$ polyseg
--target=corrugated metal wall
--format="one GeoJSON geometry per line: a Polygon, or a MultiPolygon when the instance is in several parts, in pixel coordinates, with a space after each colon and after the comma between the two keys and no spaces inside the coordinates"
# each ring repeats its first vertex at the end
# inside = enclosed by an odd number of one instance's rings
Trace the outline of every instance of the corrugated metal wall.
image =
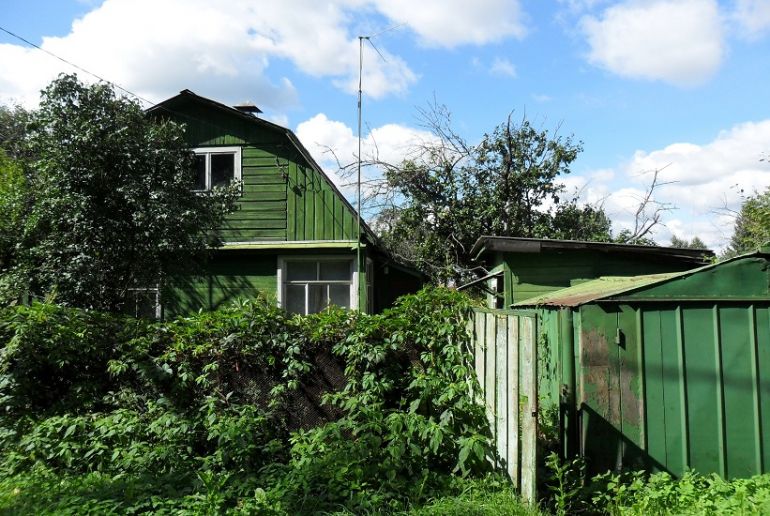
{"type": "Polygon", "coordinates": [[[669,303],[631,305],[619,304],[581,306],[580,361],[578,368],[579,401],[582,415],[582,449],[597,469],[646,466],[680,475],[690,468],[705,473],[715,472],[726,478],[743,477],[770,471],[770,309],[767,304],[731,302],[707,303],[673,302],[669,303]]]}

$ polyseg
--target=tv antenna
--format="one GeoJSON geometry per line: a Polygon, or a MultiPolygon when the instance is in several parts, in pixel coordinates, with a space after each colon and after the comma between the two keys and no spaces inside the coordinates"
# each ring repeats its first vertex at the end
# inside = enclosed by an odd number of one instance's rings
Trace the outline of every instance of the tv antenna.
{"type": "Polygon", "coordinates": [[[367,41],[377,53],[383,61],[388,62],[384,56],[374,44],[372,39],[382,34],[398,28],[405,24],[402,23],[383,30],[373,35],[366,36],[362,35],[358,35],[359,45],[359,72],[357,110],[357,137],[358,143],[357,166],[357,225],[356,260],[358,275],[359,310],[361,307],[360,294],[361,290],[360,286],[361,272],[361,250],[362,228],[361,222],[362,204],[361,186],[362,144],[362,85],[363,63],[363,55],[364,41],[367,41]]]}

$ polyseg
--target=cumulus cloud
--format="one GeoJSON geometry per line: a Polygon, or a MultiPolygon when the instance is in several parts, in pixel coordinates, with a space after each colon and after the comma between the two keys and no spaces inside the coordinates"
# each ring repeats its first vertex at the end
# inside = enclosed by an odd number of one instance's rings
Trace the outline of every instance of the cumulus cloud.
{"type": "Polygon", "coordinates": [[[600,16],[583,16],[580,25],[591,47],[587,57],[591,63],[621,76],[640,79],[656,80],[687,87],[701,84],[713,75],[720,65],[724,52],[723,29],[721,15],[716,0],[628,0],[603,10],[600,16]]]}
{"type": "MultiPolygon", "coordinates": [[[[286,60],[306,75],[330,80],[339,88],[352,92],[356,90],[358,69],[358,43],[355,22],[362,13],[383,17],[389,22],[404,22],[426,44],[448,47],[465,44],[481,44],[507,37],[521,37],[524,33],[518,0],[484,0],[472,3],[455,0],[449,4],[435,0],[414,4],[405,0],[333,0],[326,2],[311,0],[231,0],[224,9],[222,4],[213,0],[106,0],[75,22],[66,36],[43,38],[41,47],[154,101],[163,99],[186,87],[229,103],[245,98],[257,98],[267,108],[283,109],[297,102],[297,94],[286,78],[271,75],[268,69],[273,61],[286,60]]],[[[0,102],[16,101],[29,105],[36,103],[39,90],[61,72],[74,72],[72,68],[44,53],[18,45],[0,44],[0,102]]],[[[376,98],[405,92],[418,78],[403,59],[382,49],[385,59],[380,59],[367,48],[365,75],[366,94],[376,98]]]]}
{"type": "Polygon", "coordinates": [[[611,170],[595,171],[592,176],[572,181],[582,188],[581,198],[587,202],[603,204],[617,231],[632,227],[636,209],[652,179],[655,170],[659,171],[660,187],[655,190],[655,200],[674,209],[665,216],[666,227],[659,227],[654,237],[661,243],[666,243],[672,235],[689,239],[697,235],[715,249],[723,248],[727,243],[735,220],[728,213],[739,210],[743,197],[770,187],[770,163],[760,160],[766,156],[770,147],[770,120],[739,124],[718,134],[711,142],[700,144],[685,142],[674,143],[658,150],[636,152],[630,159],[611,170]],[[627,186],[612,188],[621,183],[627,186]]]}
{"type": "Polygon", "coordinates": [[[526,33],[522,11],[518,0],[479,0],[472,2],[464,0],[424,0],[417,2],[410,0],[376,0],[375,4],[378,10],[395,22],[405,24],[418,34],[425,45],[451,48],[463,44],[482,44],[501,40],[507,37],[523,38],[526,33]]]}
{"type": "Polygon", "coordinates": [[[744,35],[750,38],[757,37],[770,31],[770,3],[766,0],[737,0],[735,10],[732,17],[738,24],[744,35]]]}
{"type": "MultiPolygon", "coordinates": [[[[358,140],[352,128],[340,121],[330,120],[324,113],[320,113],[299,124],[296,131],[298,138],[308,149],[314,158],[339,186],[345,182],[337,173],[340,165],[345,166],[356,162],[358,153],[358,140]]],[[[415,147],[435,139],[429,132],[398,124],[387,124],[372,129],[362,138],[362,160],[367,161],[380,161],[396,165],[411,154],[415,147]]],[[[380,171],[368,167],[365,172],[368,178],[377,178],[380,171]]]]}

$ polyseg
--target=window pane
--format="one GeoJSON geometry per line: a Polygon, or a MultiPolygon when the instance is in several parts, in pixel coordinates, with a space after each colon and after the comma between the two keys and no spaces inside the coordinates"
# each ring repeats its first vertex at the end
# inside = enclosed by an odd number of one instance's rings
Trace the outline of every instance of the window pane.
{"type": "Polygon", "coordinates": [[[196,155],[196,170],[195,183],[194,190],[206,190],[206,155],[196,155]]]}
{"type": "Polygon", "coordinates": [[[350,281],[351,277],[350,268],[350,261],[320,261],[320,280],[331,280],[350,281]]]}
{"type": "Polygon", "coordinates": [[[344,308],[350,308],[350,285],[342,285],[336,284],[334,285],[329,285],[329,290],[330,304],[344,308]]]}
{"type": "Polygon", "coordinates": [[[317,280],[317,262],[309,261],[299,261],[297,262],[287,262],[287,281],[313,281],[317,280]]]}
{"type": "Polygon", "coordinates": [[[312,285],[308,285],[309,290],[308,299],[308,313],[318,313],[328,306],[327,297],[327,285],[310,284],[312,285]]]}
{"type": "Polygon", "coordinates": [[[157,319],[158,297],[158,292],[155,290],[147,290],[145,291],[136,291],[136,316],[142,318],[153,319],[157,319]]]}
{"type": "Polygon", "coordinates": [[[283,303],[287,312],[292,313],[305,314],[305,285],[286,285],[286,298],[283,303]]]}
{"type": "Polygon", "coordinates": [[[211,185],[212,187],[229,184],[234,179],[234,168],[235,154],[211,154],[210,158],[211,176],[211,185]]]}

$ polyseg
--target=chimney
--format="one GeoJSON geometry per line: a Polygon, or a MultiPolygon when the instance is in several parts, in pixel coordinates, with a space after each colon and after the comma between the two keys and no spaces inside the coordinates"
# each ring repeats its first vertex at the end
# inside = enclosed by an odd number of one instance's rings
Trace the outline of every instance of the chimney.
{"type": "Polygon", "coordinates": [[[239,111],[245,114],[250,114],[256,117],[259,113],[263,112],[256,105],[250,102],[246,102],[232,106],[239,111]]]}

